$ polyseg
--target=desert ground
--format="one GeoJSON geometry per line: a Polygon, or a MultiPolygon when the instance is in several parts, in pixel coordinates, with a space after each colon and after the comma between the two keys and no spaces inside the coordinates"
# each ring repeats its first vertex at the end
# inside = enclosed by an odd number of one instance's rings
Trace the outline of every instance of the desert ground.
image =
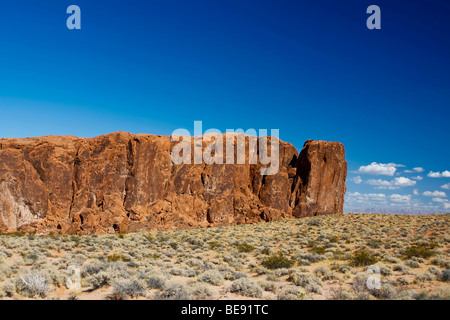
{"type": "Polygon", "coordinates": [[[54,299],[59,300],[148,299],[219,299],[316,300],[333,299],[337,300],[402,299],[450,299],[450,236],[449,231],[450,215],[400,215],[345,214],[321,216],[259,224],[177,231],[133,234],[85,235],[42,235],[17,233],[0,235],[0,299],[54,299]]]}

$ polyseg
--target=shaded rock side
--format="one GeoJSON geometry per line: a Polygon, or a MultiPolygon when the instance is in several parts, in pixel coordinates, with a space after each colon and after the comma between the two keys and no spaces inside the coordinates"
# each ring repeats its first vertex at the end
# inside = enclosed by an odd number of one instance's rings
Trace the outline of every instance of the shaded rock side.
{"type": "MultiPolygon", "coordinates": [[[[319,214],[340,214],[343,209],[347,165],[343,145],[337,142],[307,141],[300,155],[291,144],[279,141],[279,171],[273,176],[261,176],[260,169],[265,166],[249,163],[249,137],[239,140],[237,135],[233,138],[235,144],[246,143],[245,164],[172,164],[171,151],[178,142],[173,142],[169,136],[159,136],[118,132],[93,138],[80,138],[69,136],[54,136],[20,139],[0,139],[0,232],[22,231],[44,233],[52,232],[94,234],[122,232],[136,232],[208,227],[272,221],[319,214]]],[[[209,145],[210,141],[203,141],[202,151],[209,145]]],[[[191,147],[193,151],[196,142],[191,137],[191,147]]],[[[224,141],[224,154],[227,147],[224,141]]],[[[235,163],[238,157],[235,150],[235,163]]]]}

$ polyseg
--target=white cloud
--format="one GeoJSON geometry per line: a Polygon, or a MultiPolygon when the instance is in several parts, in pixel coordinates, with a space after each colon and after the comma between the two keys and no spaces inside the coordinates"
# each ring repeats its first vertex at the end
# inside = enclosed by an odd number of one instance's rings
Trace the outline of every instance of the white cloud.
{"type": "Polygon", "coordinates": [[[447,203],[442,204],[444,205],[444,209],[450,209],[450,203],[447,202],[447,203]]]}
{"type": "Polygon", "coordinates": [[[418,189],[414,189],[413,194],[417,196],[419,195],[419,193],[418,189]]]}
{"type": "Polygon", "coordinates": [[[423,180],[423,177],[421,176],[415,176],[417,177],[413,177],[411,178],[419,181],[423,180]]]}
{"type": "Polygon", "coordinates": [[[370,185],[375,186],[379,189],[398,189],[402,187],[406,187],[413,186],[417,184],[417,182],[405,177],[397,177],[390,181],[379,179],[370,179],[365,182],[370,185]]]}
{"type": "Polygon", "coordinates": [[[403,177],[398,177],[393,180],[393,184],[396,186],[401,186],[399,187],[408,186],[412,186],[416,185],[416,182],[411,180],[411,179],[403,177]]]}
{"type": "Polygon", "coordinates": [[[391,163],[386,164],[373,162],[369,165],[365,166],[361,166],[358,171],[360,173],[365,174],[382,175],[393,176],[395,173],[398,167],[404,166],[402,165],[391,163]]]}
{"type": "Polygon", "coordinates": [[[353,178],[352,181],[356,184],[360,184],[362,181],[361,177],[359,176],[357,176],[353,178]]]}
{"type": "Polygon", "coordinates": [[[425,191],[423,194],[424,196],[433,197],[447,197],[446,193],[441,191],[432,191],[434,192],[429,191],[425,191]]]}
{"type": "Polygon", "coordinates": [[[416,167],[411,170],[406,170],[403,172],[408,173],[420,173],[424,172],[424,168],[420,167],[416,167]]]}
{"type": "Polygon", "coordinates": [[[440,198],[436,197],[438,198],[433,198],[432,201],[435,202],[441,203],[448,202],[448,201],[449,200],[440,198]]]}
{"type": "Polygon", "coordinates": [[[411,200],[412,196],[410,195],[405,195],[393,194],[389,196],[390,200],[395,203],[409,203],[411,200]]]}
{"type": "Polygon", "coordinates": [[[441,188],[445,189],[450,190],[450,183],[444,185],[442,185],[441,188]]]}
{"type": "Polygon", "coordinates": [[[450,171],[446,170],[441,173],[440,172],[436,172],[430,171],[427,176],[433,178],[450,177],[450,171]]]}

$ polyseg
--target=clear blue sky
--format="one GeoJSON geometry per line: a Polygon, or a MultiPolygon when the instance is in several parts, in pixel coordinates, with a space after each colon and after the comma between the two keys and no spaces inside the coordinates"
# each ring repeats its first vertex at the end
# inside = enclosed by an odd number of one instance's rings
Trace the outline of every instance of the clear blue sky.
{"type": "Polygon", "coordinates": [[[347,211],[365,208],[397,208],[420,210],[449,211],[449,189],[441,188],[450,182],[449,177],[432,178],[427,176],[430,171],[442,173],[450,169],[449,127],[450,85],[450,2],[433,0],[410,1],[352,0],[335,1],[233,0],[159,0],[97,1],[75,0],[67,1],[1,0],[0,5],[0,137],[20,137],[64,134],[90,137],[118,130],[136,133],[169,134],[176,128],[192,129],[194,120],[202,120],[204,128],[233,129],[279,129],[281,139],[292,143],[300,150],[306,139],[336,140],[345,144],[349,166],[347,211]],[[73,3],[81,7],[82,30],[68,30],[66,8],[73,3]],[[366,8],[372,4],[381,6],[382,30],[368,30],[366,8]],[[415,167],[425,168],[423,172],[405,173],[415,167]],[[425,191],[442,192],[423,195],[425,191]],[[360,170],[374,162],[378,164],[360,170]]]}

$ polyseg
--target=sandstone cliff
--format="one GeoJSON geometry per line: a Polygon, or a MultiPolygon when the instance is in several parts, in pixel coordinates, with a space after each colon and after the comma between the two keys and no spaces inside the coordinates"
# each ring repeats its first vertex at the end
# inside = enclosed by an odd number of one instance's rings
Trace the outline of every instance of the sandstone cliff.
{"type": "Polygon", "coordinates": [[[169,136],[140,135],[118,132],[90,139],[67,136],[54,136],[20,139],[0,139],[0,232],[10,232],[21,230],[29,232],[92,233],[135,232],[153,230],[166,230],[261,222],[324,214],[342,214],[347,170],[343,145],[337,142],[307,141],[299,154],[291,144],[279,141],[279,172],[271,176],[261,176],[260,171],[261,165],[249,164],[188,164],[174,165],[171,160],[171,150],[177,142],[172,142],[169,136]]]}

